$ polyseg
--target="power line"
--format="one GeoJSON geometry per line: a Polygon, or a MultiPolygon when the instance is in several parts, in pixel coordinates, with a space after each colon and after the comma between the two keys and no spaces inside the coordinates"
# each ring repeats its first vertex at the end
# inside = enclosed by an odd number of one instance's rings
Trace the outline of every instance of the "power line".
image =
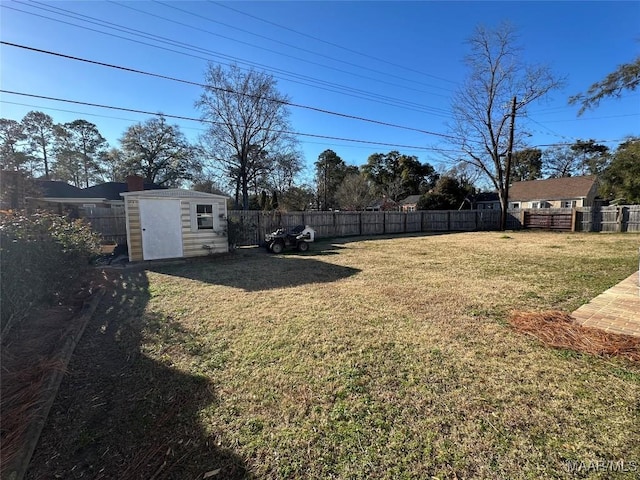
{"type": "MultiPolygon", "coordinates": [[[[220,58],[252,67],[257,67],[274,72],[278,72],[285,77],[275,75],[280,79],[344,95],[371,101],[400,108],[426,113],[436,116],[441,116],[438,111],[445,112],[445,110],[427,106],[396,98],[369,92],[355,88],[337,84],[288,71],[245,60],[186,43],[105,21],[50,5],[41,6],[29,4],[19,1],[13,0],[17,3],[30,6],[54,14],[135,36],[187,50],[205,54],[215,58],[220,58]]],[[[38,17],[133,42],[176,53],[210,61],[210,58],[194,55],[141,41],[58,19],[23,10],[0,3],[1,7],[38,17]]]]}
{"type": "MultiPolygon", "coordinates": [[[[129,108],[94,103],[53,97],[12,91],[0,89],[0,93],[15,95],[80,105],[128,112],[169,118],[217,125],[224,124],[223,122],[217,122],[210,120],[178,115],[161,113],[129,108]]],[[[440,149],[400,144],[381,142],[348,138],[283,130],[274,130],[274,133],[305,136],[308,137],[351,142],[356,143],[406,148],[429,151],[443,151],[440,149]]]]}
{"type": "Polygon", "coordinates": [[[423,72],[398,64],[364,53],[340,45],[296,30],[259,17],[250,14],[221,3],[210,0],[207,1],[218,6],[257,20],[297,34],[326,44],[358,55],[364,57],[396,67],[404,69],[408,71],[436,79],[455,84],[454,81],[423,72]]]}
{"type": "Polygon", "coordinates": [[[579,118],[563,120],[547,120],[546,123],[563,123],[577,121],[602,120],[601,119],[619,118],[640,116],[640,113],[633,113],[631,114],[627,114],[613,115],[597,117],[583,118],[584,117],[579,118]]]}
{"type": "MultiPolygon", "coordinates": [[[[125,118],[86,112],[81,111],[57,108],[46,106],[30,104],[0,100],[0,103],[4,104],[20,106],[43,110],[75,114],[80,115],[122,121],[132,124],[141,122],[140,121],[132,118],[125,118]]],[[[180,126],[182,129],[193,130],[203,132],[207,130],[202,128],[201,128],[180,126]]]]}
{"type": "MultiPolygon", "coordinates": [[[[262,46],[243,41],[189,24],[182,22],[111,0],[109,2],[124,8],[149,16],[192,29],[201,32],[245,45],[296,60],[369,80],[378,82],[396,87],[403,88],[421,93],[448,98],[444,95],[423,90],[355,73],[349,71],[295,56],[262,46]]],[[[383,75],[386,78],[395,78],[407,81],[405,77],[367,67],[326,55],[246,30],[217,21],[203,15],[194,13],[176,6],[156,1],[158,4],[210,22],[218,24],[264,39],[301,51],[364,70],[383,75]]],[[[433,88],[436,88],[451,92],[453,90],[442,87],[427,85],[433,88]]]]}
{"type": "MultiPolygon", "coordinates": [[[[192,121],[202,122],[204,120],[187,117],[180,117],[173,115],[121,108],[117,107],[105,106],[55,98],[0,90],[0,93],[6,93],[31,97],[98,107],[118,110],[122,110],[149,115],[192,121]]],[[[97,114],[72,110],[55,108],[47,106],[29,104],[0,100],[0,103],[21,106],[43,110],[57,111],[62,112],[124,121],[130,123],[139,123],[139,120],[97,114]]],[[[459,150],[403,145],[370,142],[357,140],[345,139],[339,137],[317,136],[321,138],[332,139],[340,141],[351,142],[372,143],[387,146],[396,146],[411,150],[453,153],[465,154],[465,151],[459,150]]],[[[317,142],[300,140],[300,143],[353,148],[368,148],[363,145],[330,144],[325,142],[317,142]]],[[[560,142],[544,144],[528,145],[525,148],[551,147],[572,146],[576,142],[560,142]]],[[[621,139],[605,140],[596,140],[596,143],[603,144],[619,144],[627,140],[625,137],[621,139]]],[[[180,128],[204,132],[207,129],[183,126],[180,128]]],[[[453,164],[456,162],[448,159],[439,159],[438,162],[453,164]]],[[[283,132],[301,135],[307,135],[294,132],[283,132]]],[[[209,121],[204,121],[208,123],[216,123],[209,121]]]]}
{"type": "Polygon", "coordinates": [[[65,54],[36,48],[5,41],[0,41],[0,44],[72,60],[134,73],[177,82],[227,93],[245,96],[250,98],[261,99],[289,106],[311,110],[317,112],[366,122],[396,128],[408,130],[430,135],[448,138],[454,138],[448,135],[429,131],[412,127],[404,126],[358,116],[332,111],[320,108],[272,98],[265,98],[259,95],[255,95],[237,91],[231,89],[212,86],[192,81],[118,65],[116,65],[65,54]]]}
{"type": "MultiPolygon", "coordinates": [[[[141,121],[135,119],[111,116],[74,110],[64,109],[47,106],[8,101],[0,99],[1,104],[13,105],[26,107],[40,110],[69,113],[86,116],[122,121],[131,124],[138,123],[141,121]]],[[[343,143],[339,144],[337,143],[319,142],[307,140],[299,140],[300,144],[322,145],[325,147],[344,147],[352,149],[370,149],[370,146],[362,145],[351,145],[343,143]]],[[[206,129],[181,125],[180,128],[184,130],[192,130],[200,132],[206,132],[206,129]]],[[[453,153],[457,152],[462,153],[462,151],[450,150],[446,151],[453,153]]],[[[450,163],[450,160],[438,160],[439,162],[450,163]]],[[[408,147],[402,151],[411,151],[414,150],[408,147]]],[[[422,147],[416,147],[423,152],[422,147]]],[[[441,149],[436,150],[441,152],[441,149]]]]}

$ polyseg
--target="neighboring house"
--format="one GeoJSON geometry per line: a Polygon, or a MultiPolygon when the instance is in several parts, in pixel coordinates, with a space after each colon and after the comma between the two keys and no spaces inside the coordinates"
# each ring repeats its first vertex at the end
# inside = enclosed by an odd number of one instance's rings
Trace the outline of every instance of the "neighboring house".
{"type": "Polygon", "coordinates": [[[33,180],[38,194],[31,196],[27,196],[25,200],[28,208],[35,209],[42,209],[59,210],[68,209],[73,207],[82,206],[86,197],[80,188],[73,186],[61,181],[33,180]]]}
{"type": "Polygon", "coordinates": [[[125,203],[126,229],[129,260],[133,261],[200,256],[228,251],[226,196],[181,189],[167,189],[126,192],[121,194],[125,203]]]}
{"type": "Polygon", "coordinates": [[[492,210],[500,210],[500,202],[499,197],[497,192],[482,192],[470,197],[471,209],[474,210],[483,210],[487,209],[492,210]]]}
{"type": "Polygon", "coordinates": [[[27,197],[26,201],[29,208],[34,209],[47,209],[61,212],[77,210],[78,207],[90,208],[95,207],[109,208],[113,206],[124,206],[123,200],[120,194],[129,191],[162,189],[163,187],[150,183],[145,183],[141,177],[131,176],[124,182],[109,182],[82,189],[61,181],[35,180],[35,184],[39,192],[38,196],[27,197]]]}
{"type": "Polygon", "coordinates": [[[509,208],[566,208],[592,206],[596,197],[598,188],[598,182],[596,176],[582,176],[578,177],[567,177],[518,182],[514,182],[509,188],[509,208]]]}
{"type": "Polygon", "coordinates": [[[392,200],[385,196],[385,197],[377,200],[373,203],[365,208],[365,211],[397,211],[399,208],[398,203],[392,200]]]}
{"type": "Polygon", "coordinates": [[[417,211],[417,205],[422,195],[410,195],[401,201],[399,203],[401,211],[406,212],[413,212],[417,211]]]}

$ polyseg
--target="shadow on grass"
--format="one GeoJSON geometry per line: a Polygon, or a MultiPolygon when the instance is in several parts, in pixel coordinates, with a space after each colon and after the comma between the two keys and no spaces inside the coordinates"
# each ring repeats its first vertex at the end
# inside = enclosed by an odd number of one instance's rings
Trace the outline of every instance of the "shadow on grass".
{"type": "Polygon", "coordinates": [[[204,431],[198,419],[199,410],[217,405],[217,398],[213,386],[205,378],[177,371],[142,352],[143,336],[158,340],[166,332],[178,346],[184,333],[171,319],[157,318],[144,311],[150,295],[145,271],[112,272],[107,293],[93,316],[72,358],[26,475],[26,479],[65,478],[118,479],[129,480],[145,478],[164,479],[202,478],[205,473],[212,472],[212,478],[236,479],[249,477],[244,463],[234,452],[219,447],[220,441],[214,433],[204,431]]]}
{"type": "Polygon", "coordinates": [[[250,292],[292,287],[316,283],[329,283],[352,276],[358,273],[359,269],[324,262],[313,258],[318,253],[314,251],[306,254],[288,252],[281,255],[275,255],[256,248],[244,253],[236,254],[226,258],[212,259],[205,258],[200,261],[194,261],[181,264],[150,267],[151,271],[217,285],[222,285],[240,289],[250,292]]]}

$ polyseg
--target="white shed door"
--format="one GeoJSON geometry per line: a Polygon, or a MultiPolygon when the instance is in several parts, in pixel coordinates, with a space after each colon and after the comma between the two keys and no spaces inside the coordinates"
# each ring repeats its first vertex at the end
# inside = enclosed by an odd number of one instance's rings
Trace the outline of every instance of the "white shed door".
{"type": "Polygon", "coordinates": [[[142,234],[143,260],[183,257],[182,238],[181,213],[180,200],[166,199],[140,199],[139,203],[142,234]]]}

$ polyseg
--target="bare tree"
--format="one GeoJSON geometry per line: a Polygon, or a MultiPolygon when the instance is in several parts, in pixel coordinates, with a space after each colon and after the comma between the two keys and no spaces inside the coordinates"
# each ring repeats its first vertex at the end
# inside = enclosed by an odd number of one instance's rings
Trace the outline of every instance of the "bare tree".
{"type": "Polygon", "coordinates": [[[467,155],[461,159],[480,169],[490,180],[498,192],[502,208],[501,229],[506,229],[506,212],[508,205],[508,193],[511,155],[514,147],[519,141],[514,125],[516,116],[523,113],[530,103],[545,96],[549,91],[561,85],[561,80],[557,79],[546,66],[528,65],[522,63],[519,58],[520,49],[517,45],[515,31],[509,24],[504,24],[495,30],[478,27],[469,41],[471,51],[465,60],[470,70],[468,79],[455,96],[452,107],[454,120],[451,126],[452,141],[467,155]]]}
{"type": "Polygon", "coordinates": [[[567,146],[557,146],[546,149],[542,154],[545,174],[550,178],[556,178],[569,177],[577,175],[580,173],[580,159],[575,151],[567,146]]]}
{"type": "Polygon", "coordinates": [[[341,209],[345,210],[356,211],[363,210],[374,201],[375,197],[371,186],[367,180],[362,174],[356,173],[351,173],[346,175],[337,190],[335,197],[341,209]]]}
{"type": "Polygon", "coordinates": [[[202,112],[202,119],[208,122],[208,130],[202,138],[202,144],[205,151],[221,168],[230,180],[242,194],[242,209],[249,209],[249,186],[256,173],[258,166],[257,159],[261,159],[263,151],[273,154],[286,149],[286,145],[295,142],[289,132],[289,111],[287,107],[288,98],[277,91],[276,82],[272,76],[253,70],[243,72],[238,66],[233,65],[227,69],[210,64],[206,76],[206,88],[196,105],[202,112]]]}

